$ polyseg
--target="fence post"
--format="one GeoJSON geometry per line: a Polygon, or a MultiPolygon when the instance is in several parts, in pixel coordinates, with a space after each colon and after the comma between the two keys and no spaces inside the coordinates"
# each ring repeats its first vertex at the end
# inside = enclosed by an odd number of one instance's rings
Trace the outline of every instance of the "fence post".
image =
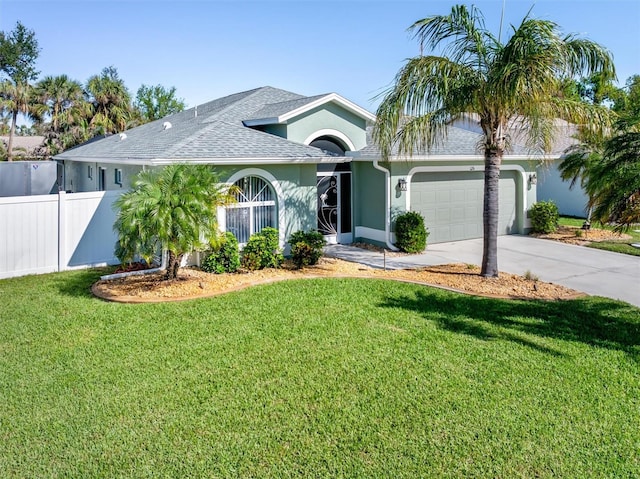
{"type": "Polygon", "coordinates": [[[60,272],[66,270],[66,194],[65,190],[61,190],[58,194],[58,271],[60,272]]]}

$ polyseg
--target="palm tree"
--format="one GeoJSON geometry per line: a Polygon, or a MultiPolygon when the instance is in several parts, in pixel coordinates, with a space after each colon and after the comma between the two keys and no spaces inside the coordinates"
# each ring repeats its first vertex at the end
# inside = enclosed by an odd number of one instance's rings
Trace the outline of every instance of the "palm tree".
{"type": "Polygon", "coordinates": [[[84,91],[81,84],[65,75],[47,76],[35,85],[35,90],[38,100],[44,105],[45,111],[50,120],[48,124],[44,125],[45,143],[48,156],[56,154],[89,139],[88,123],[91,113],[91,104],[86,100],[84,91]]]}
{"type": "Polygon", "coordinates": [[[585,187],[590,197],[589,206],[593,208],[593,217],[602,223],[616,223],[616,230],[621,231],[629,229],[632,225],[640,223],[640,115],[634,118],[627,118],[625,122],[626,130],[614,136],[606,141],[603,156],[598,162],[590,166],[585,187]]]}
{"type": "Polygon", "coordinates": [[[168,252],[169,258],[165,278],[167,280],[176,279],[182,258],[186,253],[203,248],[218,235],[217,222],[217,208],[235,201],[228,187],[221,185],[216,175],[211,167],[204,165],[173,164],[160,169],[141,171],[133,181],[132,190],[122,195],[114,204],[118,211],[114,228],[118,233],[117,256],[124,262],[131,262],[136,254],[146,257],[153,256],[158,249],[168,252]]]}
{"type": "Polygon", "coordinates": [[[48,76],[39,81],[35,86],[36,94],[42,104],[46,106],[46,112],[50,118],[51,122],[51,129],[54,133],[58,133],[62,130],[64,125],[70,125],[75,122],[78,110],[82,108],[82,103],[85,103],[83,87],[78,81],[72,80],[66,75],[60,75],[58,76],[48,76]]]}
{"type": "Polygon", "coordinates": [[[433,16],[417,21],[410,27],[421,45],[432,49],[443,48],[442,55],[423,55],[410,59],[396,76],[394,84],[386,91],[377,112],[378,120],[374,129],[374,138],[386,161],[395,147],[399,155],[411,156],[415,150],[427,150],[446,135],[446,127],[450,122],[475,114],[483,134],[482,147],[484,154],[484,205],[483,210],[484,242],[481,274],[486,277],[497,277],[498,192],[501,161],[509,143],[508,129],[514,125],[527,128],[527,147],[539,154],[548,150],[554,135],[553,120],[558,117],[580,124],[606,123],[606,110],[602,107],[585,104],[558,94],[567,78],[587,76],[599,71],[613,75],[614,69],[610,53],[596,43],[570,35],[562,36],[556,23],[525,17],[518,27],[512,27],[512,36],[504,44],[485,28],[483,15],[476,7],[453,6],[450,14],[433,16]]]}
{"type": "Polygon", "coordinates": [[[131,103],[131,96],[126,87],[123,80],[119,78],[117,70],[113,67],[107,67],[102,70],[101,74],[92,76],[87,82],[86,90],[90,96],[90,100],[93,106],[93,113],[91,117],[90,125],[97,134],[105,134],[116,133],[125,130],[131,117],[132,108],[131,103]]]}
{"type": "Polygon", "coordinates": [[[18,114],[22,114],[28,118],[34,120],[39,120],[43,112],[43,105],[39,104],[34,95],[33,87],[28,83],[16,83],[6,80],[0,83],[0,108],[10,113],[11,121],[7,151],[7,161],[13,161],[13,142],[15,134],[18,114]]]}

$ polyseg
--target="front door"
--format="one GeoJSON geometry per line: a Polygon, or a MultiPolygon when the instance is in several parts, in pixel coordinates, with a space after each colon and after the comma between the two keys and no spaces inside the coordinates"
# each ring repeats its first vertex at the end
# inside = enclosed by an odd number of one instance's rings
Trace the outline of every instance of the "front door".
{"type": "Polygon", "coordinates": [[[339,172],[319,172],[317,180],[317,209],[318,215],[317,230],[322,233],[329,244],[350,244],[353,240],[351,206],[351,171],[339,172]]]}

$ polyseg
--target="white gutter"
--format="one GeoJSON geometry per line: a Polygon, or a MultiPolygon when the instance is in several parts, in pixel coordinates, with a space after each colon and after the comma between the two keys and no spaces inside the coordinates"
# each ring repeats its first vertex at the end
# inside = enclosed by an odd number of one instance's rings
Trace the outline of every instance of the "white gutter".
{"type": "Polygon", "coordinates": [[[377,158],[373,162],[373,167],[376,169],[385,173],[385,180],[386,184],[385,193],[385,241],[388,248],[393,251],[399,251],[399,249],[392,244],[390,238],[390,229],[391,217],[390,213],[391,207],[390,203],[391,193],[391,178],[389,170],[379,165],[377,158]]]}
{"type": "Polygon", "coordinates": [[[159,267],[150,269],[143,270],[118,273],[108,275],[104,275],[99,278],[102,280],[109,280],[118,279],[131,276],[139,276],[156,273],[165,270],[167,266],[167,253],[163,251],[161,264],[159,267]]]}

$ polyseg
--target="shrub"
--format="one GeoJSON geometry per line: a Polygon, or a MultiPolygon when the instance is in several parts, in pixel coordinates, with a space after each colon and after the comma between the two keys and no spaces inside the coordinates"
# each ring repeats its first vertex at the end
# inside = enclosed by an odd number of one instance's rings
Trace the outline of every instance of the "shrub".
{"type": "Polygon", "coordinates": [[[396,235],[396,246],[402,251],[409,253],[417,253],[423,251],[426,247],[427,238],[429,234],[424,225],[424,217],[419,213],[414,211],[410,211],[400,215],[396,219],[395,229],[396,235]]]}
{"type": "Polygon", "coordinates": [[[288,242],[291,246],[292,259],[297,268],[299,269],[305,266],[316,265],[323,253],[323,247],[326,243],[321,233],[317,231],[313,230],[308,232],[298,231],[292,234],[288,242]]]}
{"type": "Polygon", "coordinates": [[[243,250],[242,259],[242,266],[247,269],[251,270],[255,270],[267,268],[279,268],[284,258],[279,248],[278,229],[267,227],[261,231],[252,235],[243,250]]]}
{"type": "Polygon", "coordinates": [[[553,201],[540,201],[531,206],[529,214],[531,220],[533,232],[545,234],[555,232],[558,226],[559,212],[557,206],[553,201]]]}
{"type": "Polygon", "coordinates": [[[206,272],[219,274],[236,272],[240,266],[240,260],[238,242],[234,234],[230,232],[226,232],[218,245],[211,250],[202,263],[201,268],[206,272]]]}

